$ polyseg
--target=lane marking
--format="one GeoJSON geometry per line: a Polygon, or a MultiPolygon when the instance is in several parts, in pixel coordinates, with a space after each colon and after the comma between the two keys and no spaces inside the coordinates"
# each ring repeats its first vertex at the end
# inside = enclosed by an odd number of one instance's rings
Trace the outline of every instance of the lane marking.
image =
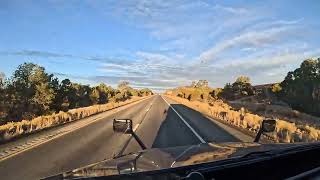
{"type": "Polygon", "coordinates": [[[137,123],[133,129],[134,133],[136,131],[140,124],[139,122],[138,125],[137,123]]]}
{"type": "MultiPolygon", "coordinates": [[[[112,156],[113,158],[121,156],[127,148],[130,142],[133,137],[131,134],[130,136],[126,142],[125,142],[123,146],[118,152],[114,152],[112,156]]],[[[155,97],[151,103],[150,107],[146,110],[146,112],[143,116],[139,124],[138,122],[133,129],[133,132],[135,132],[135,134],[138,128],[142,123],[145,119],[148,113],[152,106],[154,101],[155,101],[155,97]]]]}
{"type": "Polygon", "coordinates": [[[180,154],[177,156],[173,162],[170,167],[174,167],[173,166],[176,162],[178,160],[184,155],[185,155],[186,152],[195,147],[193,144],[192,146],[191,146],[186,149],[180,154]]]}
{"type": "MultiPolygon", "coordinates": [[[[1,151],[4,152],[8,155],[4,156],[1,156],[0,158],[0,162],[4,161],[10,158],[27,151],[35,148],[41,145],[58,138],[65,135],[82,128],[91,124],[102,119],[103,117],[98,117],[90,121],[82,124],[76,125],[75,124],[75,128],[68,131],[62,131],[62,133],[57,133],[57,135],[52,135],[47,136],[48,139],[39,142],[39,141],[35,143],[31,143],[28,139],[26,143],[21,145],[21,146],[25,146],[25,148],[17,151],[12,152],[7,150],[1,151]]],[[[153,97],[154,96],[148,97],[147,97],[122,106],[116,108],[122,108],[126,109],[133,106],[134,105],[140,103],[153,97]]],[[[114,112],[109,115],[115,114],[117,112],[114,112]]],[[[110,112],[116,109],[112,109],[110,112]]],[[[107,112],[109,111],[104,111],[107,112]]]]}
{"type": "Polygon", "coordinates": [[[206,143],[206,141],[204,141],[204,139],[192,128],[180,114],[171,106],[171,104],[166,101],[165,98],[164,98],[161,96],[162,99],[167,103],[170,108],[172,108],[172,109],[180,118],[184,123],[193,133],[201,142],[202,143],[206,143]]]}
{"type": "Polygon", "coordinates": [[[149,105],[151,106],[145,111],[147,112],[151,109],[153,104],[149,105]]]}

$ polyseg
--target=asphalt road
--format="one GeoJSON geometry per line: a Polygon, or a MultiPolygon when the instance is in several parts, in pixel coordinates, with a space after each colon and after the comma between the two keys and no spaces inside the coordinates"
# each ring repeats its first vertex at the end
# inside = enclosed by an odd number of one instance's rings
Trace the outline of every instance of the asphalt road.
{"type": "Polygon", "coordinates": [[[133,125],[136,133],[148,148],[160,148],[189,145],[210,142],[229,142],[252,141],[252,138],[234,129],[207,118],[198,112],[159,95],[154,96],[141,101],[133,105],[128,105],[120,110],[109,114],[99,120],[92,123],[86,126],[27,150],[19,153],[9,158],[0,161],[0,179],[37,179],[67,171],[87,165],[107,158],[111,158],[114,154],[134,152],[140,150],[138,144],[128,135],[115,134],[112,130],[112,120],[115,118],[129,118],[133,120],[133,125]]]}

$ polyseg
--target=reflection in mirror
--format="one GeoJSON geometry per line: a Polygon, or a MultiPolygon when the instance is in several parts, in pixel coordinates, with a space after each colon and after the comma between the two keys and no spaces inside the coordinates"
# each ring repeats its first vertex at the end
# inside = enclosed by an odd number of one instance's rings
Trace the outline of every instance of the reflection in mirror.
{"type": "Polygon", "coordinates": [[[113,122],[113,131],[115,132],[127,134],[131,134],[132,132],[132,120],[130,119],[114,119],[113,122]]]}
{"type": "Polygon", "coordinates": [[[263,120],[262,124],[262,128],[263,132],[273,132],[275,130],[276,126],[276,120],[272,119],[266,119],[268,120],[263,120]]]}
{"type": "Polygon", "coordinates": [[[255,138],[254,142],[259,142],[260,139],[262,134],[262,133],[266,132],[265,133],[273,132],[275,130],[276,126],[276,120],[272,119],[266,119],[262,121],[261,127],[258,132],[255,138]]]}
{"type": "Polygon", "coordinates": [[[138,143],[142,149],[146,149],[146,147],[142,141],[140,139],[135,133],[133,130],[132,125],[133,124],[131,119],[114,119],[113,122],[113,131],[116,132],[126,134],[131,134],[132,136],[138,143]]]}

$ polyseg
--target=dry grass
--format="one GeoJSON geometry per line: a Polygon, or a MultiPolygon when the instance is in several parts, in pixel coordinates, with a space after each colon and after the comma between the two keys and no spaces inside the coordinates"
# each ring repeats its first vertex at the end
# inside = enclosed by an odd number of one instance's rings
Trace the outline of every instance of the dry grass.
{"type": "Polygon", "coordinates": [[[272,118],[275,118],[284,120],[288,122],[294,123],[298,125],[306,125],[311,126],[316,128],[320,128],[320,117],[313,116],[302,112],[300,112],[289,107],[280,105],[271,105],[263,103],[242,102],[230,102],[230,104],[233,108],[238,109],[241,107],[245,108],[251,112],[264,116],[272,118]]]}
{"type": "MultiPolygon", "coordinates": [[[[246,113],[239,111],[232,110],[232,107],[222,101],[218,100],[210,104],[204,102],[194,101],[188,101],[187,99],[181,98],[175,96],[167,95],[167,96],[175,101],[187,106],[211,117],[226,121],[229,123],[242,128],[255,132],[259,129],[262,121],[265,117],[255,114],[247,112],[246,113]],[[243,115],[243,119],[241,121],[241,114],[243,115]]],[[[277,120],[276,132],[269,134],[273,139],[278,142],[311,142],[320,140],[320,130],[313,127],[309,125],[303,124],[297,124],[280,119],[277,120]]]]}
{"type": "Polygon", "coordinates": [[[44,116],[40,116],[33,119],[31,121],[23,120],[19,122],[8,122],[7,124],[0,126],[0,142],[7,141],[15,137],[19,136],[23,134],[27,134],[31,133],[51,127],[67,123],[73,121],[81,119],[96,114],[124,105],[129,104],[142,98],[140,97],[132,97],[131,99],[121,102],[111,102],[106,104],[89,106],[87,107],[72,109],[66,112],[59,111],[59,113],[55,113],[51,115],[44,116]]]}

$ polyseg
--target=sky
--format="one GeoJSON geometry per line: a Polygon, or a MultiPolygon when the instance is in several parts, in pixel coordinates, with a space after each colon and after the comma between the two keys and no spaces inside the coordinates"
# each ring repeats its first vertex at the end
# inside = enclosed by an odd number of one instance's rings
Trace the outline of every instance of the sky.
{"type": "Polygon", "coordinates": [[[45,67],[48,72],[52,73],[60,79],[68,78],[73,81],[85,84],[95,85],[102,82],[114,86],[121,81],[129,81],[132,87],[142,88],[146,87],[158,91],[179,86],[190,84],[193,80],[206,79],[211,87],[223,87],[225,83],[232,82],[240,75],[249,76],[253,84],[260,84],[278,82],[282,81],[288,72],[293,70],[299,66],[304,59],[320,57],[320,0],[308,0],[304,1],[296,0],[233,1],[191,0],[150,1],[144,0],[113,1],[109,0],[85,0],[81,1],[71,0],[0,0],[0,72],[4,72],[6,77],[10,77],[19,64],[26,62],[33,62],[45,67]]]}

